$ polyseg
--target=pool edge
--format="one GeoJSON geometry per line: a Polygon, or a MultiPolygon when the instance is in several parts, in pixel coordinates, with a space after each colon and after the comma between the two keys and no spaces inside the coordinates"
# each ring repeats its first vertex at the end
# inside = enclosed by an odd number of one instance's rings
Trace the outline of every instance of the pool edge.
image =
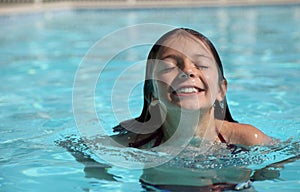
{"type": "Polygon", "coordinates": [[[259,1],[251,0],[240,2],[242,1],[235,0],[225,1],[227,0],[213,1],[189,1],[177,1],[167,2],[157,1],[141,1],[133,3],[127,2],[124,3],[120,2],[100,2],[90,1],[82,2],[78,1],[74,2],[62,2],[40,3],[35,3],[13,4],[4,4],[0,5],[0,16],[11,15],[16,15],[21,14],[41,12],[50,11],[74,9],[101,9],[105,10],[124,9],[143,9],[166,8],[178,8],[201,7],[215,7],[238,6],[258,6],[277,5],[281,5],[300,4],[300,0],[288,0],[284,1],[274,0],[263,0],[259,1]]]}

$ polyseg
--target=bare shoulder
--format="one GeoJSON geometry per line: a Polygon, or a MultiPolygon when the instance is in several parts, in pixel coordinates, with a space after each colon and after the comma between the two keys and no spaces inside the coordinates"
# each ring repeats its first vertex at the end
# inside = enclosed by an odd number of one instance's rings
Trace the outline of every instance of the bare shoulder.
{"type": "Polygon", "coordinates": [[[247,124],[242,124],[233,122],[223,121],[222,125],[222,129],[220,131],[224,136],[227,140],[226,141],[231,144],[240,144],[249,146],[256,145],[269,145],[272,141],[272,139],[264,133],[257,128],[251,125],[247,124]]]}

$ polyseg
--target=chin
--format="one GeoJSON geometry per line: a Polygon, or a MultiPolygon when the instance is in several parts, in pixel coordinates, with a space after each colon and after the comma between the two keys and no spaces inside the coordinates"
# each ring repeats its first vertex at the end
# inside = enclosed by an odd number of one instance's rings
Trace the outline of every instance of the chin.
{"type": "Polygon", "coordinates": [[[201,107],[195,106],[180,106],[181,109],[188,111],[200,111],[201,109],[201,107]]]}
{"type": "Polygon", "coordinates": [[[189,103],[183,102],[184,103],[180,103],[176,105],[182,109],[190,111],[200,111],[203,107],[200,103],[194,102],[187,102],[189,103]]]}

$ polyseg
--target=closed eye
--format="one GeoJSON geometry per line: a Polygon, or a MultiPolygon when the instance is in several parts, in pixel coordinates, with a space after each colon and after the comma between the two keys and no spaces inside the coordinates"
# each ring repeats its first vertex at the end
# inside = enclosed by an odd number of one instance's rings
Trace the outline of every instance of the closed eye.
{"type": "Polygon", "coordinates": [[[173,66],[175,67],[168,67],[163,69],[162,71],[166,71],[164,72],[170,71],[178,67],[173,66]]]}
{"type": "Polygon", "coordinates": [[[204,70],[210,68],[208,66],[202,65],[196,65],[196,68],[200,70],[204,70]]]}
{"type": "Polygon", "coordinates": [[[174,62],[166,61],[162,61],[160,65],[160,71],[163,72],[168,72],[178,68],[176,64],[174,62]]]}
{"type": "Polygon", "coordinates": [[[193,62],[197,69],[202,70],[208,69],[213,63],[212,64],[213,60],[209,57],[204,55],[197,55],[199,56],[194,59],[196,60],[193,60],[193,62]]]}

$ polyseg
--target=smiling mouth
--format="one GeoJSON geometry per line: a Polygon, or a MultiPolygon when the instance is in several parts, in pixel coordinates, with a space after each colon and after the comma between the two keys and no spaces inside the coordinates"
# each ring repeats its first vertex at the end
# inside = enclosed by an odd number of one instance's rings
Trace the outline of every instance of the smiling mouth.
{"type": "Polygon", "coordinates": [[[172,90],[172,94],[179,96],[190,95],[192,95],[200,93],[206,90],[196,87],[182,87],[177,89],[173,91],[172,90]]]}

